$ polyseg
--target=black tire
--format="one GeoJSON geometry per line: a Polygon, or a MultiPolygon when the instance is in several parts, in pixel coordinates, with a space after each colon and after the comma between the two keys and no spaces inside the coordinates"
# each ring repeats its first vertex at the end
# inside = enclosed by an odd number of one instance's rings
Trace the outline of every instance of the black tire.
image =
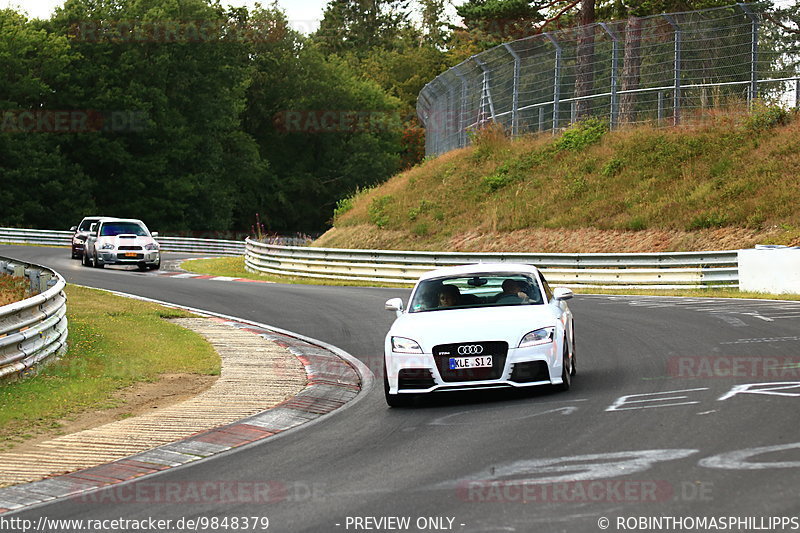
{"type": "Polygon", "coordinates": [[[562,383],[557,386],[558,390],[563,391],[568,391],[571,387],[571,378],[573,374],[572,368],[570,365],[571,359],[569,356],[569,350],[566,338],[564,340],[564,346],[562,360],[562,383]]]}
{"type": "Polygon", "coordinates": [[[95,268],[103,268],[104,264],[99,261],[96,251],[95,252],[92,259],[92,266],[95,268]]]}
{"type": "Polygon", "coordinates": [[[153,265],[149,265],[148,268],[148,269],[153,270],[159,270],[160,268],[160,259],[159,262],[153,265]]]}
{"type": "Polygon", "coordinates": [[[571,370],[570,375],[575,376],[577,372],[576,363],[576,345],[574,335],[574,328],[572,331],[572,347],[571,366],[571,370]]]}
{"type": "Polygon", "coordinates": [[[415,395],[405,394],[390,394],[389,389],[388,378],[385,363],[384,366],[384,389],[386,402],[390,408],[407,407],[411,405],[415,395]]]}
{"type": "Polygon", "coordinates": [[[138,265],[137,263],[137,268],[140,272],[144,272],[148,270],[148,267],[146,263],[139,263],[138,265]]]}
{"type": "Polygon", "coordinates": [[[91,266],[87,255],[84,252],[81,257],[81,262],[82,266],[88,267],[91,266]]]}

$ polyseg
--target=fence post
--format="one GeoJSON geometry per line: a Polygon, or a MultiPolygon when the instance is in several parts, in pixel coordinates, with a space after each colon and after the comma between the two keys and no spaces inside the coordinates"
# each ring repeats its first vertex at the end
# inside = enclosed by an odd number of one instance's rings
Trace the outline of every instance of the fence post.
{"type": "Polygon", "coordinates": [[[673,125],[678,125],[680,122],[680,103],[681,89],[680,82],[681,70],[680,66],[681,58],[681,31],[679,26],[671,16],[667,15],[662,15],[674,29],[674,79],[673,102],[673,125]]]}
{"type": "Polygon", "coordinates": [[[800,79],[796,79],[795,82],[795,108],[800,108],[800,79]]]}
{"type": "Polygon", "coordinates": [[[757,62],[758,58],[758,19],[746,4],[740,3],[737,4],[751,20],[751,71],[750,90],[748,96],[749,105],[752,105],[753,101],[757,98],[758,90],[757,86],[758,82],[757,62]]]}
{"type": "Polygon", "coordinates": [[[611,86],[610,119],[610,129],[614,129],[617,123],[618,111],[618,97],[617,93],[618,77],[617,73],[618,67],[619,45],[619,38],[615,32],[609,28],[606,23],[602,22],[599,24],[612,40],[612,53],[611,78],[610,82],[611,86]]]}
{"type": "MultiPolygon", "coordinates": [[[[484,116],[484,106],[488,104],[490,116],[494,123],[496,115],[490,88],[490,70],[484,61],[475,56],[473,58],[476,63],[481,68],[483,75],[481,94],[480,109],[481,116],[484,116]]],[[[482,119],[481,122],[485,122],[482,119]]]]}
{"type": "MultiPolygon", "coordinates": [[[[541,105],[538,108],[538,132],[542,132],[544,128],[544,109],[541,105]]],[[[798,81],[798,86],[800,89],[800,81],[798,81]]],[[[800,98],[800,96],[797,97],[800,98]]]]}
{"type": "Polygon", "coordinates": [[[451,68],[455,74],[461,81],[461,98],[458,117],[459,139],[459,147],[462,147],[466,146],[466,140],[465,119],[467,95],[467,82],[465,77],[459,70],[458,66],[451,68]]]}
{"type": "Polygon", "coordinates": [[[543,35],[552,43],[555,48],[554,88],[553,105],[553,121],[552,130],[555,135],[558,127],[558,122],[560,99],[561,64],[562,54],[562,49],[558,42],[554,39],[550,33],[544,31],[543,35]]]}
{"type": "Polygon", "coordinates": [[[662,124],[664,116],[664,94],[663,90],[658,92],[657,114],[657,118],[659,126],[662,124]]]}
{"type": "Polygon", "coordinates": [[[511,111],[512,115],[511,122],[511,130],[512,136],[517,136],[518,132],[518,108],[519,86],[521,62],[519,55],[512,48],[509,43],[504,43],[504,47],[514,59],[513,87],[512,100],[512,107],[511,111]]]}

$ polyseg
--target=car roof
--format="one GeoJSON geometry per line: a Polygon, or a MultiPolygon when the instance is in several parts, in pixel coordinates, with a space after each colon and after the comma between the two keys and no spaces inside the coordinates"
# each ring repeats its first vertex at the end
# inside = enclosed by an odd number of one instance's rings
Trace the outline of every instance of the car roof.
{"type": "Polygon", "coordinates": [[[101,222],[118,222],[133,223],[137,223],[143,225],[144,225],[144,222],[138,219],[127,219],[110,217],[106,217],[106,218],[101,219],[101,222]]]}
{"type": "Polygon", "coordinates": [[[429,271],[421,275],[419,281],[450,276],[465,276],[475,274],[516,273],[536,274],[538,270],[535,266],[527,264],[517,263],[476,263],[449,267],[444,267],[429,271]]]}

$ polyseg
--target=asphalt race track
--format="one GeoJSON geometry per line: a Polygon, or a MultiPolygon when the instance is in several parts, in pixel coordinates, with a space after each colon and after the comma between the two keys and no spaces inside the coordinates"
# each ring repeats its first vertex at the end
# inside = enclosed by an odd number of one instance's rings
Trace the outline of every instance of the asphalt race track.
{"type": "MultiPolygon", "coordinates": [[[[379,378],[363,400],[325,420],[240,451],[99,492],[81,499],[56,502],[6,516],[27,519],[157,520],[173,520],[167,530],[230,531],[244,528],[244,517],[268,517],[270,531],[304,532],[369,531],[547,532],[648,531],[706,531],[699,520],[738,521],[728,531],[798,530],[800,517],[800,303],[640,297],[578,296],[569,303],[575,315],[578,373],[569,392],[450,394],[420,401],[413,409],[388,409],[384,401],[380,377],[382,342],[394,315],[382,310],[385,299],[408,296],[408,290],[239,283],[162,277],[113,267],[91,270],[70,259],[67,249],[0,246],[0,255],[51,266],[72,283],[122,291],[262,322],[334,344],[365,362],[379,378]],[[198,488],[224,484],[225,492],[198,492],[198,488]],[[198,519],[197,527],[185,527],[188,519],[198,519]]],[[[131,524],[105,522],[87,530],[106,531],[133,530],[131,524]]],[[[80,528],[44,522],[47,531],[76,531],[80,528]]]]}

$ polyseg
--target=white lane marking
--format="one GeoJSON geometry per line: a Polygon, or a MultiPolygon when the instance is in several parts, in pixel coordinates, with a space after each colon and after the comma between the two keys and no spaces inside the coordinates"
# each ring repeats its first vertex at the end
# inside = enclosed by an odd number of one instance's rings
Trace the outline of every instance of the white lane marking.
{"type": "Polygon", "coordinates": [[[751,457],[764,454],[784,451],[789,450],[796,450],[800,449],[800,443],[792,443],[782,445],[758,447],[720,454],[715,456],[702,459],[698,464],[703,467],[721,469],[750,470],[757,470],[781,468],[800,468],[800,461],[756,462],[748,461],[751,457]]]}
{"type": "MultiPolygon", "coordinates": [[[[485,413],[493,411],[502,411],[505,413],[507,409],[484,410],[478,409],[474,409],[446,415],[433,420],[427,425],[437,426],[472,425],[476,423],[474,419],[470,420],[451,422],[449,419],[470,415],[473,413],[485,413]]],[[[507,416],[497,417],[481,423],[491,423],[492,421],[503,422],[511,420],[520,420],[534,417],[546,414],[560,412],[564,415],[569,415],[577,411],[578,407],[569,406],[551,409],[533,413],[525,414],[521,416],[507,416]]],[[[580,402],[589,401],[586,399],[578,399],[569,401],[573,402],[580,402]]]]}
{"type": "Polygon", "coordinates": [[[661,404],[653,404],[656,402],[662,402],[676,400],[683,400],[689,397],[684,395],[678,396],[659,397],[660,395],[682,393],[709,390],[708,388],[697,388],[693,389],[689,389],[670,391],[651,393],[627,395],[618,398],[604,411],[616,411],[666,407],[696,404],[700,402],[692,401],[661,404]],[[631,400],[632,398],[647,397],[656,397],[651,399],[631,400]],[[626,407],[632,404],[647,404],[649,405],[634,406],[626,407]]]}
{"type": "Polygon", "coordinates": [[[756,383],[736,385],[726,394],[718,398],[718,401],[722,401],[727,400],[734,396],[741,394],[753,394],[777,396],[790,397],[800,397],[800,393],[778,392],[777,391],[789,389],[796,389],[800,388],[800,382],[769,382],[767,383],[756,383]]]}
{"type": "Polygon", "coordinates": [[[664,449],[660,450],[643,450],[569,456],[546,459],[519,460],[482,470],[455,480],[444,481],[434,486],[436,488],[447,488],[468,487],[470,483],[485,486],[486,482],[497,482],[506,485],[549,483],[613,478],[622,475],[628,475],[648,470],[655,463],[682,459],[699,452],[695,449],[664,449]]]}

